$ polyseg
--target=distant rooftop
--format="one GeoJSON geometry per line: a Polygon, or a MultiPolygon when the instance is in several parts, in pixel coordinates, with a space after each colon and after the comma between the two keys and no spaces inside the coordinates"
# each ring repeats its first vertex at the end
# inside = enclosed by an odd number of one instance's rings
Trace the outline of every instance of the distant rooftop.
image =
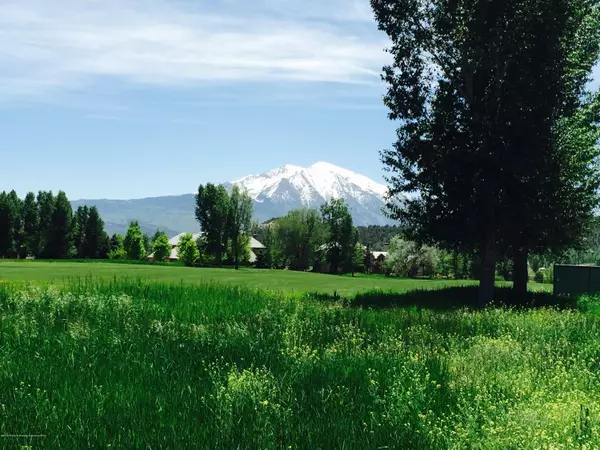
{"type": "MultiPolygon", "coordinates": [[[[189,233],[181,233],[169,239],[169,243],[173,246],[177,246],[178,245],[181,238],[183,236],[189,233]]],[[[193,234],[192,235],[194,241],[195,241],[203,234],[201,233],[195,233],[193,234]]]]}
{"type": "MultiPolygon", "coordinates": [[[[251,237],[250,244],[251,249],[263,249],[266,247],[265,246],[253,237],[251,237]]],[[[169,239],[169,243],[173,246],[177,246],[181,237],[188,233],[181,233],[169,239]]],[[[195,241],[202,236],[202,233],[194,233],[196,234],[192,234],[193,240],[195,241]]]]}

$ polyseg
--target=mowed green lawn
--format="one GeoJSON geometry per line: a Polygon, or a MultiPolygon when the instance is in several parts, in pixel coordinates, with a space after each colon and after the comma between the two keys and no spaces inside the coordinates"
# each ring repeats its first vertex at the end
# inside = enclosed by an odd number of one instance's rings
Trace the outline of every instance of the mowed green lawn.
{"type": "Polygon", "coordinates": [[[381,276],[373,276],[357,275],[354,279],[350,276],[336,276],[321,274],[276,270],[261,270],[245,268],[238,271],[232,269],[202,268],[190,268],[178,266],[166,266],[134,264],[116,264],[108,262],[95,262],[91,263],[73,262],[7,261],[0,261],[0,281],[22,281],[36,284],[63,283],[78,278],[92,277],[96,279],[109,280],[115,277],[121,278],[125,277],[157,282],[198,284],[210,282],[288,292],[314,292],[330,294],[336,293],[341,296],[351,296],[357,293],[378,289],[384,291],[403,292],[419,289],[437,289],[452,286],[461,286],[473,284],[475,282],[460,280],[428,280],[394,279],[381,276]]]}

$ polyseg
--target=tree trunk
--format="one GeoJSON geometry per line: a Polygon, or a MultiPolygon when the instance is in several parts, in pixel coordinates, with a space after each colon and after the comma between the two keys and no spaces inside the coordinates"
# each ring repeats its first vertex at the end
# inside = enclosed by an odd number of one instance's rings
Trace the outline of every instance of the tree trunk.
{"type": "Polygon", "coordinates": [[[488,231],[485,236],[481,253],[481,263],[480,282],[478,296],[478,303],[481,308],[492,302],[494,295],[495,274],[496,262],[496,240],[495,225],[489,225],[488,231]]]}
{"type": "Polygon", "coordinates": [[[232,238],[232,242],[231,243],[234,256],[234,268],[235,270],[239,270],[239,235],[234,234],[232,238]]]}
{"type": "Polygon", "coordinates": [[[520,296],[525,296],[527,292],[528,273],[527,258],[527,251],[520,248],[514,249],[513,262],[513,291],[515,295],[520,296]]]}

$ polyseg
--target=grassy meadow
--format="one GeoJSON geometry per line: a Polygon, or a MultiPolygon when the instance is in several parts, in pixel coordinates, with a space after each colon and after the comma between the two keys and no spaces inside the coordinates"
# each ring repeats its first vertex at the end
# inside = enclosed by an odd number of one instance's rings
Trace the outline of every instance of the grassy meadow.
{"type": "MultiPolygon", "coordinates": [[[[280,293],[219,284],[147,282],[114,278],[35,286],[5,282],[0,284],[0,431],[1,447],[64,448],[285,448],[530,449],[553,448],[600,448],[600,318],[596,314],[558,308],[516,309],[499,307],[477,310],[460,307],[461,298],[468,304],[474,296],[474,287],[405,294],[365,293],[343,299],[322,294],[280,293]],[[428,309],[408,306],[416,301],[429,305],[428,309]],[[445,298],[453,299],[454,304],[443,304],[445,298]],[[27,438],[9,435],[44,435],[27,438]]],[[[546,294],[531,294],[532,302],[540,304],[551,298],[546,294]]],[[[501,290],[501,297],[510,298],[510,292],[501,290]]]]}
{"type": "Polygon", "coordinates": [[[474,283],[466,280],[420,280],[387,278],[383,276],[334,276],[323,274],[276,270],[262,270],[242,268],[238,271],[228,268],[190,268],[179,265],[117,264],[105,261],[81,262],[59,262],[0,260],[0,281],[17,281],[35,284],[68,284],[77,279],[93,278],[97,280],[110,280],[124,277],[165,283],[202,284],[210,282],[293,293],[311,292],[329,294],[336,293],[341,296],[350,296],[360,292],[375,290],[405,292],[417,289],[439,289],[444,287],[470,285],[474,283]]]}

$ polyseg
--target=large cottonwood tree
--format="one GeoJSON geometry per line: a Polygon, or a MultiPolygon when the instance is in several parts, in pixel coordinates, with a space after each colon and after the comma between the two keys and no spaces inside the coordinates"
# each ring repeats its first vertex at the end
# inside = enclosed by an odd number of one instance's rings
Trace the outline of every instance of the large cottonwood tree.
{"type": "MultiPolygon", "coordinates": [[[[595,203],[597,144],[590,139],[585,149],[565,143],[566,128],[576,115],[588,111],[588,118],[594,114],[595,97],[585,95],[590,72],[598,58],[599,27],[597,2],[588,0],[508,0],[503,2],[486,0],[371,0],[378,26],[390,37],[393,62],[384,68],[383,78],[390,87],[384,99],[390,110],[389,118],[400,121],[395,147],[382,153],[383,162],[389,171],[390,196],[389,207],[392,216],[402,220],[413,237],[461,250],[477,250],[481,258],[479,303],[492,301],[496,260],[499,254],[509,254],[521,263],[531,248],[576,239],[581,230],[574,226],[561,236],[554,212],[567,206],[580,214],[568,214],[568,218],[580,218],[583,225],[595,203]],[[564,177],[576,168],[591,167],[571,182],[564,177]]],[[[578,121],[588,134],[593,135],[596,121],[578,121]]]]}

